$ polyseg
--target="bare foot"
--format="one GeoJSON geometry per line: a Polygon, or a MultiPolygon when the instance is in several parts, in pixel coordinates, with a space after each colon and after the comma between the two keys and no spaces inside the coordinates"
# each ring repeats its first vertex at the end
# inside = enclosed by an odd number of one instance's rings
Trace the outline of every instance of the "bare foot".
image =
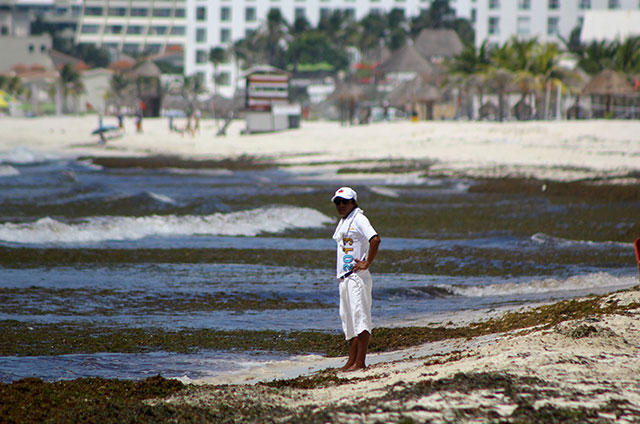
{"type": "Polygon", "coordinates": [[[342,367],[338,370],[346,372],[347,371],[355,365],[351,363],[347,363],[342,367]]]}
{"type": "Polygon", "coordinates": [[[352,372],[360,370],[364,370],[367,368],[366,365],[361,365],[355,364],[351,366],[344,370],[346,372],[352,372]]]}

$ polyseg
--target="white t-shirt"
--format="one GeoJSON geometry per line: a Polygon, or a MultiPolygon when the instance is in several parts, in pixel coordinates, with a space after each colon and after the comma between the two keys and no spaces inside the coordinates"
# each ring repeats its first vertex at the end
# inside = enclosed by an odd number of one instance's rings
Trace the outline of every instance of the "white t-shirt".
{"type": "Polygon", "coordinates": [[[377,235],[377,233],[368,220],[360,208],[355,208],[347,217],[340,220],[337,226],[333,236],[337,243],[337,261],[336,276],[339,278],[349,271],[356,264],[355,259],[362,260],[366,260],[369,248],[369,242],[371,238],[377,235]]]}

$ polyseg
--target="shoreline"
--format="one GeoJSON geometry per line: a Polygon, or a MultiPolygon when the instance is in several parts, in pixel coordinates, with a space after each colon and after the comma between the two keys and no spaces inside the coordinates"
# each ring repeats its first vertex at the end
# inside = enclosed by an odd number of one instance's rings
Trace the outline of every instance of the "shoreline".
{"type": "Polygon", "coordinates": [[[90,134],[97,124],[97,115],[35,118],[0,118],[5,133],[0,137],[0,150],[6,154],[14,149],[26,147],[37,153],[73,158],[110,156],[123,157],[175,156],[195,160],[214,160],[248,158],[271,161],[284,166],[302,167],[306,166],[336,168],[339,163],[412,160],[432,163],[429,171],[435,174],[480,177],[516,176],[563,181],[572,181],[597,176],[619,177],[636,176],[640,169],[640,121],[619,121],[597,120],[575,121],[482,122],[424,121],[416,123],[404,121],[385,122],[346,127],[334,122],[303,122],[301,128],[279,132],[242,135],[244,121],[234,121],[225,137],[215,137],[216,123],[212,120],[204,120],[201,131],[193,137],[169,131],[166,118],[145,118],[142,134],[135,133],[132,121],[126,121],[124,137],[99,145],[97,137],[90,134]]]}
{"type": "MultiPolygon", "coordinates": [[[[278,370],[268,366],[254,372],[252,380],[243,375],[244,381],[204,380],[185,385],[178,381],[155,377],[133,383],[120,380],[86,379],[49,383],[28,379],[0,385],[0,392],[5,396],[4,413],[23,422],[38,422],[37,417],[56,417],[62,423],[99,415],[104,422],[140,422],[141,417],[149,417],[144,422],[292,422],[322,423],[327,422],[405,422],[460,423],[493,422],[543,423],[556,422],[583,423],[632,423],[640,419],[640,376],[637,372],[640,362],[640,286],[610,294],[589,297],[533,308],[538,321],[519,329],[476,337],[423,344],[398,351],[372,355],[367,370],[349,373],[335,370],[345,358],[324,359],[309,355],[293,366],[286,364],[278,370]],[[256,377],[271,376],[284,369],[297,374],[264,380],[256,377]],[[41,400],[62,395],[64,401],[48,403],[41,400]],[[557,320],[549,322],[546,318],[552,309],[557,320]],[[133,392],[122,392],[132,385],[140,388],[133,392]],[[25,398],[22,394],[28,386],[32,396],[25,398]],[[69,394],[70,386],[80,389],[69,394]]],[[[498,321],[506,319],[504,314],[497,314],[498,321]]]]}
{"type": "MultiPolygon", "coordinates": [[[[345,359],[305,355],[286,361],[197,381],[159,379],[139,384],[171,388],[157,391],[130,404],[129,393],[110,395],[101,389],[112,384],[122,389],[130,384],[119,380],[81,379],[47,384],[32,378],[0,386],[0,394],[17,392],[11,402],[0,406],[0,416],[12,416],[10,411],[35,410],[49,415],[62,410],[60,422],[107,415],[106,422],[131,422],[141,415],[153,422],[241,421],[246,422],[489,422],[638,422],[640,416],[640,290],[637,286],[614,293],[528,308],[527,320],[514,314],[514,308],[493,312],[461,324],[478,331],[457,337],[418,343],[402,350],[369,354],[369,369],[347,374],[332,369],[345,359]],[[60,397],[65,393],[62,387],[79,387],[73,396],[63,396],[59,403],[24,397],[18,389],[22,385],[35,391],[41,386],[60,397]],[[477,329],[492,318],[496,329],[483,333],[477,329]],[[509,319],[520,324],[509,328],[509,319]]],[[[40,156],[66,158],[115,158],[131,167],[159,158],[174,157],[205,168],[259,166],[269,163],[296,173],[299,179],[357,178],[378,167],[382,177],[397,174],[409,181],[421,181],[424,177],[509,178],[509,183],[488,187],[478,184],[475,189],[501,193],[541,192],[587,198],[610,196],[636,203],[640,173],[640,121],[474,122],[392,122],[350,127],[328,122],[303,122],[301,129],[269,134],[239,135],[244,122],[234,122],[227,137],[215,137],[215,121],[203,120],[201,133],[192,138],[169,132],[166,119],[148,119],[143,122],[144,134],[134,134],[132,122],[127,120],[127,134],[100,146],[90,132],[96,126],[97,116],[26,119],[0,118],[4,131],[0,138],[0,171],[14,163],[28,163],[40,156]],[[619,191],[610,191],[614,184],[626,185],[619,191]],[[540,186],[540,181],[559,182],[540,186]],[[597,184],[603,184],[600,190],[591,189],[597,184]]],[[[31,258],[32,251],[13,249],[12,254],[31,258]]],[[[382,182],[376,190],[394,197],[382,182]]],[[[594,254],[592,260],[604,260],[606,254],[594,254]]],[[[89,257],[91,250],[70,262],[89,257]]],[[[478,273],[478,268],[470,266],[470,272],[478,273]]]]}

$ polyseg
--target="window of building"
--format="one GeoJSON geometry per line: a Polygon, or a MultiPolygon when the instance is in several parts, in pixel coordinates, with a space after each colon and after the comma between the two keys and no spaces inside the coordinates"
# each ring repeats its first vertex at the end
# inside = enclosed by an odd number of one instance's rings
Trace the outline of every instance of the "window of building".
{"type": "Polygon", "coordinates": [[[229,72],[223,71],[224,72],[219,72],[219,73],[216,78],[215,76],[216,82],[219,85],[227,86],[230,85],[230,80],[231,80],[229,72]]]}
{"type": "Polygon", "coordinates": [[[608,8],[611,9],[619,9],[620,7],[620,1],[618,0],[608,0],[608,8]]]}
{"type": "Polygon", "coordinates": [[[85,15],[88,16],[101,16],[103,13],[103,8],[101,7],[86,7],[85,10],[85,15]]]}
{"type": "Polygon", "coordinates": [[[304,7],[296,7],[294,10],[294,19],[306,19],[306,11],[304,7]]]}
{"type": "Polygon", "coordinates": [[[489,17],[488,24],[488,33],[491,35],[497,35],[500,33],[499,28],[499,17],[489,17]]]}
{"type": "Polygon", "coordinates": [[[524,17],[522,16],[517,18],[517,34],[525,36],[530,35],[530,29],[531,31],[530,24],[531,22],[530,17],[524,17]]]}
{"type": "Polygon", "coordinates": [[[207,14],[206,7],[201,6],[196,8],[196,20],[201,21],[205,21],[207,18],[207,14]]]}
{"type": "Polygon", "coordinates": [[[548,0],[548,9],[551,10],[556,10],[560,8],[560,0],[548,0]]]}
{"type": "Polygon", "coordinates": [[[353,8],[348,8],[344,9],[344,15],[347,19],[351,20],[355,20],[355,9],[353,8]]]}
{"type": "Polygon", "coordinates": [[[523,10],[530,10],[531,5],[530,0],[518,0],[518,9],[523,10]]]}
{"type": "Polygon", "coordinates": [[[477,19],[477,10],[476,8],[472,8],[471,10],[471,14],[470,19],[471,17],[471,22],[475,24],[477,19]]]}
{"type": "Polygon", "coordinates": [[[231,41],[231,30],[228,28],[222,28],[220,31],[220,42],[223,43],[227,43],[231,41]]]}
{"type": "Polygon", "coordinates": [[[135,53],[139,51],[139,45],[135,43],[124,43],[123,47],[122,48],[124,52],[129,53],[135,53]]]}
{"type": "Polygon", "coordinates": [[[157,8],[153,9],[153,16],[156,17],[170,17],[171,15],[171,9],[167,8],[157,8]]]}
{"type": "Polygon", "coordinates": [[[164,35],[166,34],[168,29],[167,26],[152,26],[150,30],[152,34],[159,35],[164,35]]]}
{"type": "Polygon", "coordinates": [[[548,17],[547,22],[547,34],[550,35],[555,35],[559,34],[559,17],[548,17]]]}
{"type": "Polygon", "coordinates": [[[329,8],[320,8],[320,19],[326,19],[330,17],[331,12],[329,8]]]}
{"type": "Polygon", "coordinates": [[[183,8],[177,8],[176,10],[175,8],[174,15],[175,17],[184,18],[185,16],[185,9],[183,8]]]}
{"type": "Polygon", "coordinates": [[[584,18],[585,17],[581,16],[577,18],[577,27],[582,28],[584,22],[584,18]]]}
{"type": "Polygon", "coordinates": [[[591,9],[591,0],[579,0],[579,9],[583,9],[583,10],[587,9],[591,9]]]}
{"type": "Polygon", "coordinates": [[[207,52],[208,51],[199,49],[197,50],[196,51],[196,63],[198,64],[202,64],[207,62],[208,58],[207,52]]]}
{"type": "Polygon", "coordinates": [[[147,8],[132,8],[131,11],[131,16],[138,17],[144,17],[148,16],[148,12],[149,13],[147,8]]]}
{"type": "Polygon", "coordinates": [[[173,35],[184,35],[185,33],[185,27],[181,26],[175,26],[173,27],[172,27],[170,32],[172,36],[173,35]]]}
{"type": "Polygon", "coordinates": [[[369,9],[369,14],[374,15],[378,15],[378,17],[382,13],[380,8],[374,7],[369,9]]]}
{"type": "Polygon", "coordinates": [[[28,48],[29,49],[29,53],[33,53],[35,50],[35,46],[32,44],[30,44],[28,48]]]}
{"type": "Polygon", "coordinates": [[[493,9],[493,10],[501,8],[500,7],[500,0],[489,0],[489,9],[493,9]]]}
{"type": "Polygon", "coordinates": [[[83,25],[81,31],[81,33],[86,34],[97,34],[99,31],[99,26],[97,25],[83,25]]]}
{"type": "Polygon", "coordinates": [[[196,31],[196,42],[201,43],[207,42],[206,41],[207,36],[206,33],[206,28],[197,28],[196,31]]]}
{"type": "Polygon", "coordinates": [[[122,7],[116,7],[112,8],[109,8],[108,11],[108,15],[111,16],[126,16],[127,10],[126,12],[126,8],[122,7]]]}
{"type": "Polygon", "coordinates": [[[231,19],[231,8],[227,6],[223,6],[220,10],[220,21],[225,22],[229,22],[231,19]]]}
{"type": "Polygon", "coordinates": [[[245,21],[248,22],[255,22],[256,20],[256,8],[254,7],[246,7],[245,10],[245,21]]]}
{"type": "Polygon", "coordinates": [[[106,32],[112,34],[121,34],[123,29],[122,25],[112,25],[106,28],[106,32]]]}
{"type": "Polygon", "coordinates": [[[138,35],[143,34],[143,26],[137,25],[130,25],[129,27],[128,25],[126,32],[127,34],[138,35]]]}

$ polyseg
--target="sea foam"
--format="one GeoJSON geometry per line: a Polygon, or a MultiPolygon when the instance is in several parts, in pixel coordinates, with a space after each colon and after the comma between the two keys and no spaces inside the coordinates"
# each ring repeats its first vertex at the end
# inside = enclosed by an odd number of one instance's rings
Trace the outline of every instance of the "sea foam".
{"type": "Polygon", "coordinates": [[[31,244],[48,244],[55,243],[74,244],[93,243],[110,240],[135,240],[148,237],[221,236],[253,236],[263,233],[278,233],[288,229],[305,228],[316,228],[334,222],[333,219],[313,209],[288,206],[273,206],[228,213],[218,213],[202,216],[155,215],[140,217],[112,216],[93,217],[77,222],[67,223],[48,217],[42,218],[34,222],[24,223],[7,223],[0,225],[0,240],[7,242],[31,244]]]}
{"type": "Polygon", "coordinates": [[[14,150],[0,152],[0,163],[5,163],[9,164],[22,165],[45,162],[53,158],[41,153],[35,152],[27,147],[21,146],[13,149],[14,150]]]}
{"type": "Polygon", "coordinates": [[[621,287],[627,287],[637,284],[637,276],[615,276],[605,272],[597,272],[584,275],[579,275],[571,276],[565,279],[555,278],[535,279],[528,282],[517,283],[511,282],[485,285],[463,286],[446,286],[452,293],[459,296],[474,297],[515,296],[525,294],[534,294],[561,291],[589,290],[600,291],[604,289],[613,289],[621,287]]]}

